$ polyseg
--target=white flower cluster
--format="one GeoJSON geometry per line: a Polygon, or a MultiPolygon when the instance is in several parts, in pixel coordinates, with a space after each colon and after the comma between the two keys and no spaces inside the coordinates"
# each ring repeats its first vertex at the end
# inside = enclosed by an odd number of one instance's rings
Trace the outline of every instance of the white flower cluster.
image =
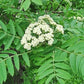
{"type": "Polygon", "coordinates": [[[71,17],[68,19],[74,18],[72,19],[77,19],[79,21],[84,21],[84,17],[81,17],[77,16],[79,17],[74,16],[72,17],[71,17]]]}
{"type": "Polygon", "coordinates": [[[63,34],[64,34],[64,31],[63,26],[58,24],[56,28],[57,30],[63,34]]]}
{"type": "Polygon", "coordinates": [[[28,50],[31,50],[31,47],[35,47],[36,46],[40,43],[44,42],[48,42],[48,45],[52,45],[54,40],[53,37],[54,37],[53,33],[53,29],[43,20],[45,19],[49,20],[50,24],[57,26],[56,29],[63,34],[64,33],[63,26],[56,24],[53,20],[49,15],[43,15],[45,16],[41,16],[38,18],[38,22],[32,23],[29,25],[25,31],[25,33],[23,37],[22,36],[21,44],[25,46],[23,47],[28,50]]]}
{"type": "Polygon", "coordinates": [[[45,16],[41,16],[37,19],[39,19],[39,21],[45,21],[42,19],[47,19],[50,23],[51,24],[56,26],[56,30],[62,33],[63,34],[64,34],[64,30],[62,25],[60,25],[55,22],[54,21],[49,15],[43,15],[45,16]]]}
{"type": "Polygon", "coordinates": [[[79,21],[83,21],[84,19],[84,17],[78,17],[80,16],[76,17],[74,15],[74,19],[77,19],[79,21]]]}
{"type": "Polygon", "coordinates": [[[55,22],[54,21],[49,15],[43,15],[45,16],[40,16],[38,19],[39,21],[43,21],[43,19],[46,19],[51,23],[49,24],[56,25],[58,24],[55,22]]]}

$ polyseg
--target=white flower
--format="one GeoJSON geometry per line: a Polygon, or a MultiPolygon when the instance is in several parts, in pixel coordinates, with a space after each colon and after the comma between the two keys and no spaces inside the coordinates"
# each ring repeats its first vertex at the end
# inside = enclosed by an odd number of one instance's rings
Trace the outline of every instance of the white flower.
{"type": "Polygon", "coordinates": [[[43,27],[41,29],[46,32],[50,31],[49,30],[49,27],[47,25],[43,25],[43,27]]]}
{"type": "Polygon", "coordinates": [[[43,19],[43,16],[40,16],[38,19],[39,21],[43,19]]]}
{"type": "Polygon", "coordinates": [[[56,25],[56,21],[55,23],[54,21],[52,18],[48,18],[48,19],[52,25],[56,25]]]}
{"type": "Polygon", "coordinates": [[[39,27],[37,28],[41,29],[43,26],[43,24],[41,24],[37,26],[39,27]]]}
{"type": "Polygon", "coordinates": [[[51,39],[48,41],[48,45],[52,45],[54,40],[55,39],[51,39]]]}
{"type": "Polygon", "coordinates": [[[26,43],[24,46],[25,49],[30,50],[31,50],[31,43],[26,43]]]}
{"type": "Polygon", "coordinates": [[[28,27],[25,31],[25,33],[30,34],[31,34],[31,31],[32,29],[28,27]]]}
{"type": "Polygon", "coordinates": [[[48,15],[44,15],[45,18],[50,18],[50,16],[48,15]]]}
{"type": "Polygon", "coordinates": [[[35,40],[37,38],[34,36],[32,36],[32,40],[35,40]]]}
{"type": "Polygon", "coordinates": [[[29,41],[30,41],[32,37],[31,34],[24,34],[24,38],[25,38],[29,41]]]}
{"type": "Polygon", "coordinates": [[[49,32],[52,33],[53,33],[53,29],[49,28],[49,32]]]}
{"type": "Polygon", "coordinates": [[[37,26],[41,23],[36,22],[35,21],[34,26],[37,26]]]}
{"type": "Polygon", "coordinates": [[[62,25],[57,25],[56,29],[63,34],[64,34],[64,30],[62,25]]]}
{"type": "Polygon", "coordinates": [[[45,41],[44,34],[40,35],[38,38],[39,42],[44,42],[45,41]]]}
{"type": "Polygon", "coordinates": [[[34,26],[34,24],[32,22],[29,26],[29,28],[33,28],[34,26]]]}
{"type": "Polygon", "coordinates": [[[40,24],[42,21],[44,23],[43,19],[48,19],[49,21],[52,25],[56,25],[56,21],[55,23],[54,20],[48,15],[43,15],[45,16],[40,16],[38,20],[39,20],[40,24]]]}
{"type": "Polygon", "coordinates": [[[52,25],[56,25],[56,23],[52,21],[50,22],[52,25]]]}
{"type": "Polygon", "coordinates": [[[80,16],[76,17],[75,16],[72,18],[79,20],[76,22],[81,21],[83,21],[84,19],[84,17],[78,17],[80,16]]]}
{"type": "Polygon", "coordinates": [[[27,34],[23,34],[25,35],[22,37],[27,38],[27,34]]]}
{"type": "Polygon", "coordinates": [[[75,15],[73,18],[76,19],[75,15]]]}
{"type": "Polygon", "coordinates": [[[21,41],[21,43],[22,45],[26,43],[27,43],[27,42],[26,38],[23,37],[21,41]]]}
{"type": "Polygon", "coordinates": [[[33,33],[37,33],[35,34],[40,35],[42,33],[39,27],[35,27],[33,30],[33,33]]]}
{"type": "Polygon", "coordinates": [[[37,45],[39,44],[39,40],[38,39],[34,39],[34,41],[33,39],[31,43],[32,47],[38,46],[37,45]]]}
{"type": "Polygon", "coordinates": [[[55,36],[51,33],[47,33],[46,35],[45,33],[45,39],[48,40],[49,40],[53,37],[55,36]]]}
{"type": "Polygon", "coordinates": [[[26,38],[27,38],[28,41],[30,41],[32,37],[32,36],[28,34],[26,38]]]}
{"type": "Polygon", "coordinates": [[[35,13],[38,15],[38,12],[35,13]]]}
{"type": "Polygon", "coordinates": [[[77,20],[81,21],[82,19],[82,18],[78,16],[77,19],[77,20]]]}

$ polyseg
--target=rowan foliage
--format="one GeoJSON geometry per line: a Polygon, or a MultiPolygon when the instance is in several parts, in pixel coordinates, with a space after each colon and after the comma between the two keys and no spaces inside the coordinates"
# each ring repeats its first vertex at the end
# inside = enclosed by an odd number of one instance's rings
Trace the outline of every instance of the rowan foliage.
{"type": "Polygon", "coordinates": [[[82,0],[0,0],[0,84],[51,84],[84,84],[84,1],[82,0]],[[29,34],[29,29],[32,30],[29,34]],[[30,27],[32,23],[33,27],[30,27]],[[23,44],[27,44],[24,47],[23,44]],[[45,16],[45,18],[42,17],[45,16]]]}

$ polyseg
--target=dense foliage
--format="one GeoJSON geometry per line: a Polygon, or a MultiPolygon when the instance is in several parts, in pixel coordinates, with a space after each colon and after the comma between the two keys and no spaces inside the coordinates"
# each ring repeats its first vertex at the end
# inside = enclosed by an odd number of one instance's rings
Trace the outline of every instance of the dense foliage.
{"type": "MultiPolygon", "coordinates": [[[[0,0],[0,84],[84,84],[84,0],[0,0]],[[33,23],[37,22],[39,17],[44,15],[50,15],[54,22],[63,26],[64,30],[64,34],[60,32],[54,30],[54,38],[53,36],[54,41],[52,45],[48,45],[46,42],[41,43],[38,45],[30,49],[31,50],[24,49],[23,45],[21,45],[21,40],[25,33],[25,31],[31,23],[33,23]]],[[[56,26],[55,25],[51,25],[47,20],[45,20],[49,26],[53,29],[55,29],[56,26]]]]}

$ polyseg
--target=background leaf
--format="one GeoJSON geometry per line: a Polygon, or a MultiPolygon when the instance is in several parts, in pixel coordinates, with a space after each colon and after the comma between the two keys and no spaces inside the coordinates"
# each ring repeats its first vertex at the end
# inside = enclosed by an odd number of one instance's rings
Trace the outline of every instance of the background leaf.
{"type": "Polygon", "coordinates": [[[7,28],[5,24],[0,20],[0,25],[5,32],[7,32],[7,28]]]}
{"type": "Polygon", "coordinates": [[[42,5],[42,0],[33,0],[31,1],[38,5],[42,5]]]}
{"type": "Polygon", "coordinates": [[[76,72],[76,55],[72,54],[70,56],[70,64],[72,69],[75,74],[76,72]]]}
{"type": "Polygon", "coordinates": [[[28,67],[30,67],[30,63],[29,58],[27,54],[28,53],[24,53],[22,56],[23,59],[28,67]]]}
{"type": "Polygon", "coordinates": [[[12,77],[14,74],[14,69],[12,61],[10,57],[6,60],[7,67],[8,69],[8,71],[12,77]]]}
{"type": "Polygon", "coordinates": [[[31,3],[31,1],[30,0],[26,0],[22,3],[21,7],[21,11],[23,9],[26,11],[29,7],[31,3]]]}
{"type": "Polygon", "coordinates": [[[14,55],[14,61],[16,69],[19,70],[20,66],[19,61],[19,59],[18,55],[14,55]]]}

